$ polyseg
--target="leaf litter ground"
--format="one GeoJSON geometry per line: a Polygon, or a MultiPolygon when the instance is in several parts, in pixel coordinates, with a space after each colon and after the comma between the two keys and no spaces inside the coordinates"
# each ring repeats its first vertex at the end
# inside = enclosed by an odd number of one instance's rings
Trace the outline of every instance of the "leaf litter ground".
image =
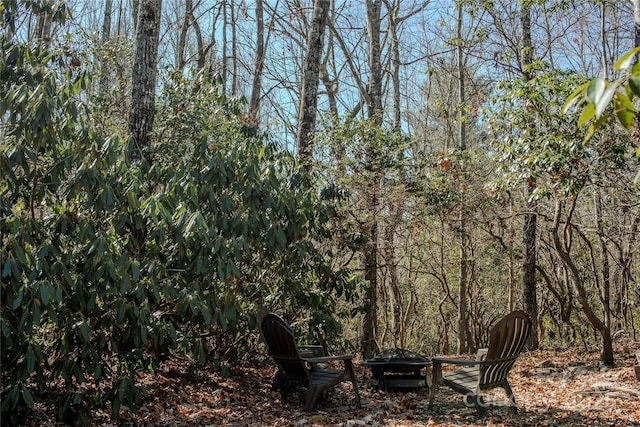
{"type": "MultiPolygon", "coordinates": [[[[140,376],[148,391],[148,400],[136,410],[123,409],[118,420],[109,419],[108,408],[90,412],[90,425],[106,427],[127,426],[449,426],[640,426],[640,384],[634,376],[635,351],[640,350],[640,342],[627,341],[616,345],[616,367],[610,369],[599,366],[597,349],[574,348],[563,350],[527,352],[520,357],[509,377],[520,409],[515,415],[509,410],[507,397],[501,389],[488,393],[487,400],[492,404],[484,418],[478,418],[475,410],[464,405],[462,396],[440,386],[433,410],[428,409],[428,392],[388,393],[374,391],[370,385],[370,372],[366,367],[355,364],[362,402],[360,410],[355,408],[354,395],[350,383],[341,384],[324,400],[317,403],[312,413],[302,413],[303,393],[291,393],[283,400],[279,393],[270,391],[270,384],[276,369],[269,361],[232,367],[231,377],[223,378],[214,370],[201,372],[196,375],[189,373],[187,361],[176,358],[169,359],[158,372],[140,376]]],[[[52,397],[37,404],[25,425],[52,426],[64,425],[56,420],[52,397]]]]}

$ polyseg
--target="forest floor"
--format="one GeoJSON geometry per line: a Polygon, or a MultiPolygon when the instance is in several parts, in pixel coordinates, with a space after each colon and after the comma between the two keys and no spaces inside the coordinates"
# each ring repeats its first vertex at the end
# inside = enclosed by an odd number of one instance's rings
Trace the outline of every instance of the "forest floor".
{"type": "MultiPolygon", "coordinates": [[[[280,394],[269,390],[275,369],[270,362],[260,366],[234,366],[230,378],[224,378],[214,372],[189,373],[184,359],[170,359],[159,371],[141,377],[149,392],[147,401],[135,410],[123,409],[117,421],[109,418],[108,409],[90,412],[90,425],[103,427],[130,426],[450,426],[640,426],[640,383],[636,381],[634,373],[635,352],[640,350],[640,342],[616,343],[616,368],[603,368],[598,361],[598,350],[575,347],[567,350],[542,350],[524,353],[518,360],[509,378],[520,409],[515,415],[509,410],[506,395],[501,389],[489,393],[487,400],[492,404],[484,418],[478,418],[475,410],[464,405],[462,396],[451,391],[446,387],[440,387],[433,410],[428,409],[428,392],[388,393],[374,391],[370,385],[370,371],[355,362],[362,403],[361,409],[356,409],[351,383],[342,383],[330,392],[326,400],[317,402],[313,412],[308,414],[302,412],[303,393],[291,393],[282,401],[280,394]]],[[[64,425],[54,420],[56,411],[50,402],[39,402],[25,425],[52,426],[64,425]]]]}

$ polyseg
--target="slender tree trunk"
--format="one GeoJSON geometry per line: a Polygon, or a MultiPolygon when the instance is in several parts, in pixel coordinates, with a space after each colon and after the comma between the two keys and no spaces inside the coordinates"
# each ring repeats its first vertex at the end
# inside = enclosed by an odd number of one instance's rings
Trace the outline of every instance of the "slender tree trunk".
{"type": "MultiPolygon", "coordinates": [[[[469,329],[467,296],[468,288],[468,255],[469,237],[467,231],[466,214],[463,201],[459,214],[460,244],[459,274],[458,315],[457,350],[459,354],[468,352],[470,344],[467,339],[467,332],[469,329]]],[[[463,106],[465,101],[465,80],[463,49],[462,40],[463,8],[461,2],[458,2],[457,7],[458,14],[456,25],[456,45],[458,88],[457,98],[458,104],[457,112],[458,124],[458,145],[461,151],[467,150],[466,138],[465,115],[463,106]]]]}
{"type": "Polygon", "coordinates": [[[150,161],[146,152],[149,145],[149,133],[153,126],[155,111],[156,70],[159,38],[159,33],[161,10],[161,0],[141,0],[140,10],[135,41],[135,54],[133,68],[132,96],[131,109],[129,117],[129,130],[133,144],[133,148],[130,154],[133,159],[143,159],[150,161]]]}
{"type": "Polygon", "coordinates": [[[388,14],[389,18],[389,34],[391,42],[390,50],[391,52],[391,75],[393,86],[393,128],[399,132],[401,129],[401,111],[400,70],[400,61],[399,44],[397,31],[398,21],[398,13],[399,5],[394,2],[388,14]]]}
{"type": "Polygon", "coordinates": [[[249,115],[253,121],[257,121],[259,109],[261,92],[262,74],[265,57],[264,32],[263,0],[256,0],[255,6],[256,22],[256,54],[253,79],[252,88],[249,106],[249,115]]]}
{"type": "Polygon", "coordinates": [[[222,75],[225,87],[225,94],[228,87],[227,83],[228,81],[228,29],[229,25],[228,18],[228,0],[223,0],[222,9],[223,17],[222,40],[222,75]]]}
{"type": "MultiPolygon", "coordinates": [[[[105,0],[105,8],[103,18],[103,22],[101,40],[102,45],[104,49],[110,39],[112,19],[112,0],[105,0]]],[[[106,55],[103,55],[101,59],[101,67],[99,89],[102,96],[106,96],[109,88],[109,76],[110,72],[109,65],[109,61],[106,55]]]]}
{"type": "Polygon", "coordinates": [[[378,125],[382,125],[382,70],[381,57],[380,34],[380,28],[381,0],[366,0],[367,26],[367,32],[369,40],[368,57],[370,76],[368,87],[369,101],[368,100],[369,116],[378,125]]]}
{"type": "Polygon", "coordinates": [[[236,96],[238,89],[238,68],[237,39],[237,33],[236,10],[235,1],[231,0],[231,16],[230,14],[231,22],[232,44],[231,46],[232,50],[231,58],[232,62],[232,83],[231,92],[232,96],[236,96]]]}
{"type": "MultiPolygon", "coordinates": [[[[386,261],[389,277],[389,284],[392,306],[394,339],[396,347],[404,348],[405,342],[405,325],[403,316],[404,310],[400,288],[400,280],[398,272],[398,263],[395,248],[396,231],[402,221],[405,203],[405,195],[400,195],[399,199],[390,200],[388,209],[390,213],[388,223],[385,231],[386,261]]],[[[388,30],[390,42],[391,62],[391,75],[393,95],[393,129],[399,136],[401,133],[401,125],[400,56],[398,36],[397,32],[399,23],[398,19],[399,1],[387,2],[388,14],[388,30]]]]}
{"type": "MultiPolygon", "coordinates": [[[[602,281],[600,291],[600,299],[604,325],[611,330],[612,322],[611,323],[610,274],[609,256],[607,250],[603,224],[602,201],[601,189],[595,186],[594,193],[594,220],[599,241],[602,266],[602,281]]],[[[601,32],[602,61],[603,77],[608,80],[607,46],[605,29],[606,5],[603,1],[600,8],[601,32]]],[[[598,278],[596,272],[596,282],[598,278]]]]}
{"type": "Polygon", "coordinates": [[[191,18],[191,12],[193,5],[193,0],[185,0],[185,12],[183,21],[176,49],[176,60],[175,64],[176,70],[181,71],[183,70],[186,64],[185,57],[185,53],[187,36],[190,25],[191,18]]]}
{"type": "Polygon", "coordinates": [[[575,208],[575,199],[567,216],[564,234],[564,244],[560,233],[561,202],[556,199],[556,205],[552,233],[555,248],[564,264],[568,269],[570,276],[571,282],[576,293],[578,303],[590,323],[601,336],[602,344],[601,362],[606,366],[614,366],[614,357],[611,332],[610,328],[598,316],[592,308],[589,302],[589,296],[580,276],[580,271],[574,262],[570,252],[570,245],[566,240],[570,240],[572,212],[575,208]]]}
{"type": "Polygon", "coordinates": [[[51,40],[51,33],[52,17],[47,11],[43,11],[38,14],[36,28],[36,34],[35,38],[41,40],[39,41],[45,44],[49,44],[51,40]]]}
{"type": "Polygon", "coordinates": [[[123,18],[124,10],[123,12],[124,7],[123,2],[125,0],[120,0],[119,3],[118,10],[118,14],[116,26],[116,39],[119,39],[123,31],[123,18]]]}
{"type": "Polygon", "coordinates": [[[204,39],[202,33],[201,28],[198,22],[195,18],[193,8],[191,14],[191,22],[196,36],[197,48],[197,55],[198,53],[197,62],[197,70],[199,71],[203,69],[206,65],[207,61],[208,50],[212,48],[213,45],[209,45],[205,47],[204,39]]]}
{"type": "Polygon", "coordinates": [[[132,33],[137,34],[138,26],[138,21],[140,12],[141,0],[131,0],[132,10],[132,17],[134,25],[134,32],[132,33]]]}
{"type": "Polygon", "coordinates": [[[395,250],[395,241],[394,234],[400,219],[397,214],[393,214],[389,219],[389,223],[385,229],[385,237],[384,241],[386,247],[384,251],[385,257],[385,262],[387,267],[389,278],[388,285],[391,304],[391,308],[393,323],[393,331],[395,347],[404,348],[404,342],[403,313],[402,299],[399,284],[399,278],[395,250]]]}
{"type": "MultiPolygon", "coordinates": [[[[537,290],[536,278],[537,238],[537,206],[530,198],[535,188],[534,180],[529,178],[525,184],[525,196],[527,200],[527,211],[524,216],[523,233],[524,259],[523,257],[523,288],[524,308],[531,318],[533,325],[537,325],[538,319],[537,290]]],[[[538,340],[538,332],[537,327],[533,327],[529,335],[528,344],[529,349],[537,349],[539,345],[538,340]]]]}
{"type": "MultiPolygon", "coordinates": [[[[376,336],[377,322],[378,264],[378,221],[377,217],[379,184],[379,171],[373,170],[373,179],[367,197],[366,207],[370,217],[363,227],[363,233],[369,239],[364,251],[365,279],[368,285],[365,297],[366,310],[363,321],[363,352],[365,357],[370,357],[377,352],[376,336]]],[[[369,43],[368,59],[370,74],[368,86],[368,108],[369,118],[377,125],[382,125],[382,74],[380,44],[380,21],[381,1],[367,0],[366,5],[367,31],[369,43]]],[[[376,148],[372,146],[366,148],[368,157],[372,162],[375,154],[371,152],[376,148]]]]}
{"type": "MultiPolygon", "coordinates": [[[[329,71],[331,65],[331,70],[335,70],[336,66],[334,62],[329,62],[335,60],[334,50],[336,41],[339,37],[334,34],[335,30],[331,25],[331,20],[328,18],[327,23],[328,32],[327,37],[327,44],[325,58],[320,70],[320,79],[322,80],[326,93],[329,106],[329,111],[335,121],[339,116],[337,96],[339,85],[338,79],[332,80],[329,71]]],[[[346,173],[346,165],[344,161],[346,155],[345,146],[340,144],[335,149],[335,156],[339,174],[344,177],[346,173]]],[[[332,12],[336,2],[331,2],[332,12]]]]}
{"type": "Polygon", "coordinates": [[[636,329],[633,317],[633,309],[630,297],[630,286],[634,281],[632,274],[632,266],[635,258],[634,243],[640,229],[640,216],[636,216],[631,222],[624,247],[622,251],[621,260],[622,270],[621,287],[620,291],[621,297],[621,309],[624,315],[626,324],[633,332],[633,339],[636,339],[636,329]]]}
{"type": "Polygon", "coordinates": [[[608,55],[606,32],[606,2],[601,2],[600,7],[600,31],[601,39],[600,37],[601,51],[601,61],[603,73],[603,78],[608,79],[609,73],[609,64],[607,59],[608,55]]]}
{"type": "Polygon", "coordinates": [[[611,314],[611,303],[610,290],[611,286],[609,257],[604,232],[602,206],[602,196],[599,188],[594,189],[594,203],[595,207],[594,211],[597,235],[598,234],[602,267],[602,276],[601,293],[600,298],[603,317],[603,323],[611,330],[612,325],[611,314]]]}
{"type": "Polygon", "coordinates": [[[311,171],[313,150],[312,143],[312,134],[315,130],[320,67],[322,56],[325,29],[328,17],[329,5],[328,0],[314,0],[311,26],[307,42],[307,49],[303,67],[303,76],[297,135],[296,134],[297,155],[307,172],[311,171]]]}
{"type": "MultiPolygon", "coordinates": [[[[529,349],[537,349],[539,345],[538,330],[538,314],[536,272],[537,245],[536,241],[537,229],[537,207],[531,196],[536,186],[534,178],[528,178],[525,184],[525,194],[527,209],[524,217],[523,234],[524,256],[523,261],[523,286],[524,308],[529,315],[534,326],[529,334],[528,345],[529,349]]],[[[532,76],[530,67],[533,61],[533,48],[531,38],[531,7],[529,2],[522,0],[521,5],[521,29],[522,33],[521,52],[521,61],[522,71],[525,79],[530,80],[532,76]]]]}

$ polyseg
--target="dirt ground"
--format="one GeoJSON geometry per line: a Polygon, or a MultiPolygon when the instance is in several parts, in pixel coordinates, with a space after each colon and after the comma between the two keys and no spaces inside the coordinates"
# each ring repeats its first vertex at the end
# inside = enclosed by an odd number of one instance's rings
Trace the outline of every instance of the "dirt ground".
{"type": "MultiPolygon", "coordinates": [[[[492,405],[483,418],[478,418],[475,410],[464,405],[463,396],[440,386],[433,410],[428,409],[428,392],[388,393],[372,390],[369,369],[354,362],[362,403],[361,409],[356,409],[351,383],[339,384],[325,400],[317,403],[312,413],[302,413],[303,393],[292,393],[283,401],[279,393],[270,391],[271,380],[276,370],[269,361],[262,366],[241,366],[232,368],[232,377],[224,378],[214,372],[188,373],[186,360],[171,359],[157,373],[140,376],[147,386],[149,395],[146,403],[134,410],[124,408],[118,420],[109,419],[108,408],[90,412],[90,425],[97,426],[341,426],[573,426],[640,426],[640,384],[634,376],[635,351],[640,350],[640,342],[616,343],[616,367],[611,369],[599,366],[597,349],[574,348],[566,350],[527,352],[519,358],[509,378],[520,409],[516,415],[509,410],[507,397],[501,389],[488,393],[486,400],[492,405]]],[[[55,420],[56,411],[51,403],[40,402],[24,425],[43,426],[58,426],[63,424],[55,420]]]]}

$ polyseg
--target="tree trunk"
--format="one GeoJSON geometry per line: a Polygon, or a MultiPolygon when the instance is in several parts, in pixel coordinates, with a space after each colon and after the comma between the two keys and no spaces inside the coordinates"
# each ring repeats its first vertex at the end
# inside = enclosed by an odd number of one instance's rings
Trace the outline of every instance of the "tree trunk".
{"type": "Polygon", "coordinates": [[[237,42],[238,44],[237,35],[237,29],[236,14],[235,1],[231,0],[231,16],[230,14],[231,22],[232,43],[231,46],[232,50],[231,54],[232,64],[232,78],[231,95],[236,97],[238,89],[238,61],[237,42]]]}
{"type": "Polygon", "coordinates": [[[539,345],[538,338],[538,331],[537,327],[538,321],[537,288],[536,280],[537,230],[537,206],[530,198],[535,186],[532,179],[528,179],[525,185],[525,196],[527,200],[527,211],[524,216],[523,231],[523,239],[524,253],[522,269],[523,269],[523,290],[524,308],[531,318],[533,327],[529,335],[528,344],[529,349],[537,349],[539,345]]]}
{"type": "Polygon", "coordinates": [[[389,217],[384,232],[384,252],[385,263],[388,275],[388,282],[389,294],[391,302],[391,310],[393,323],[392,328],[394,336],[393,338],[395,347],[403,348],[405,343],[404,336],[404,323],[403,318],[404,308],[402,302],[402,295],[399,287],[400,283],[395,247],[395,238],[396,232],[402,220],[404,203],[404,197],[397,201],[389,201],[388,205],[389,217]]]}
{"type": "Polygon", "coordinates": [[[197,65],[196,69],[199,71],[203,69],[207,63],[207,59],[208,51],[213,47],[213,43],[205,47],[203,35],[200,26],[198,22],[195,18],[193,9],[192,8],[190,19],[196,36],[197,48],[197,65]]]}
{"type": "Polygon", "coordinates": [[[594,203],[595,207],[594,211],[597,235],[598,233],[601,259],[602,276],[601,293],[600,298],[603,317],[603,323],[611,330],[612,325],[611,316],[611,303],[610,292],[611,286],[609,257],[606,244],[603,222],[602,203],[600,189],[596,188],[594,191],[594,203]]]}
{"type": "Polygon", "coordinates": [[[363,233],[369,240],[364,250],[364,278],[367,285],[364,305],[365,311],[363,321],[363,341],[362,345],[364,358],[371,358],[378,350],[376,339],[376,333],[378,328],[377,309],[378,279],[378,265],[377,261],[378,243],[378,227],[376,214],[378,201],[377,194],[377,189],[371,189],[367,198],[367,209],[371,213],[371,217],[363,227],[363,233]]]}
{"type": "Polygon", "coordinates": [[[131,109],[129,117],[129,130],[133,144],[130,154],[133,159],[144,159],[150,162],[147,151],[149,144],[149,133],[152,129],[155,113],[156,71],[159,37],[159,33],[161,10],[161,0],[141,0],[140,10],[135,41],[135,54],[133,68],[132,96],[131,109]]]}
{"type": "Polygon", "coordinates": [[[185,12],[176,49],[176,61],[175,66],[178,71],[182,72],[186,64],[185,57],[186,42],[188,31],[190,24],[191,11],[193,6],[193,0],[185,0],[185,12]]]}
{"type": "Polygon", "coordinates": [[[223,22],[222,35],[222,57],[221,72],[223,80],[225,87],[225,94],[226,92],[228,77],[228,41],[227,37],[228,29],[228,4],[227,0],[223,0],[222,5],[223,22]]]}
{"type": "MultiPolygon", "coordinates": [[[[105,8],[103,18],[101,41],[103,49],[104,49],[110,39],[112,18],[112,0],[105,0],[105,8]]],[[[101,59],[101,65],[99,89],[102,96],[106,96],[109,88],[109,61],[104,54],[101,59]]]]}
{"type": "MultiPolygon", "coordinates": [[[[536,281],[536,256],[537,246],[536,242],[537,226],[537,207],[531,197],[536,185],[534,179],[529,177],[525,185],[525,194],[527,209],[524,217],[523,236],[524,255],[523,260],[523,288],[524,308],[529,315],[534,326],[531,330],[528,340],[528,347],[533,350],[539,348],[538,323],[537,286],[536,281]]],[[[522,34],[520,62],[525,79],[530,80],[532,76],[530,67],[533,59],[533,49],[531,37],[531,5],[526,1],[521,2],[521,26],[522,34]]]]}
{"type": "MultiPolygon", "coordinates": [[[[365,358],[373,356],[377,352],[376,335],[377,326],[378,258],[378,227],[377,218],[379,183],[379,172],[374,165],[371,187],[368,192],[366,208],[370,218],[363,227],[363,234],[369,239],[364,252],[364,258],[365,280],[368,285],[365,298],[366,309],[363,321],[363,351],[365,358]]],[[[368,110],[369,118],[377,125],[382,125],[382,72],[380,46],[380,21],[381,1],[367,0],[366,5],[367,32],[369,41],[368,60],[370,75],[368,86],[368,110]]],[[[372,163],[375,157],[374,146],[366,147],[368,158],[372,163]]]]}
{"type": "MultiPolygon", "coordinates": [[[[125,0],[119,0],[117,18],[116,26],[115,33],[116,31],[115,38],[115,39],[119,39],[123,31],[123,27],[124,23],[123,22],[124,8],[123,1],[125,0]]],[[[137,21],[136,20],[135,18],[133,22],[137,21]]]]}
{"type": "Polygon", "coordinates": [[[263,0],[256,0],[255,6],[256,22],[256,54],[253,79],[252,88],[249,106],[249,115],[252,120],[257,123],[257,119],[259,110],[261,92],[262,74],[265,57],[264,32],[263,0]]]}
{"type": "Polygon", "coordinates": [[[368,104],[369,112],[369,117],[378,125],[382,125],[382,70],[381,57],[380,34],[381,21],[380,17],[381,13],[381,0],[366,0],[367,28],[367,33],[369,41],[368,57],[368,61],[370,76],[368,87],[369,100],[368,104]]]}
{"type": "Polygon", "coordinates": [[[45,7],[45,10],[41,11],[38,15],[37,23],[36,28],[36,34],[35,38],[40,40],[39,41],[44,44],[49,44],[51,40],[51,32],[52,18],[51,14],[47,12],[45,7]]]}
{"type": "Polygon", "coordinates": [[[311,26],[307,43],[307,50],[303,66],[303,77],[297,134],[296,136],[297,156],[307,171],[311,172],[312,158],[312,134],[315,130],[320,65],[322,56],[325,27],[328,18],[329,2],[325,0],[314,0],[311,26]]]}
{"type": "Polygon", "coordinates": [[[134,25],[133,34],[137,34],[138,27],[138,23],[140,11],[140,6],[141,0],[131,0],[132,10],[132,17],[134,25]]]}
{"type": "Polygon", "coordinates": [[[640,46],[640,0],[633,0],[634,12],[634,44],[636,47],[640,46]]]}
{"type": "MultiPolygon", "coordinates": [[[[609,257],[606,245],[603,222],[602,203],[602,198],[601,191],[597,186],[594,190],[594,220],[599,241],[602,267],[602,281],[600,291],[600,299],[604,325],[610,330],[612,325],[611,319],[610,276],[609,257]]],[[[600,19],[601,23],[602,68],[604,78],[608,79],[607,43],[605,29],[606,5],[603,1],[601,5],[601,15],[600,19]]],[[[597,271],[594,278],[598,281],[597,271]]]]}
{"type": "MultiPolygon", "coordinates": [[[[635,258],[634,243],[637,237],[640,226],[640,215],[634,217],[625,229],[625,242],[620,251],[619,261],[621,268],[621,273],[620,286],[618,292],[620,311],[625,320],[625,326],[632,331],[634,341],[636,338],[636,329],[633,317],[633,308],[632,299],[630,293],[631,289],[630,285],[634,283],[634,279],[632,273],[632,268],[635,258]]],[[[628,217],[628,212],[625,212],[625,217],[628,217]]],[[[627,207],[624,211],[628,211],[627,207]]]]}
{"type": "MultiPolygon", "coordinates": [[[[385,251],[385,260],[389,276],[389,284],[392,306],[394,341],[396,347],[405,348],[405,335],[404,310],[400,288],[400,280],[398,272],[398,263],[395,248],[396,238],[396,232],[402,220],[405,206],[405,197],[401,194],[398,200],[393,199],[388,202],[389,218],[385,233],[385,243],[388,247],[385,251]]],[[[391,63],[391,75],[393,95],[393,129],[399,136],[402,132],[401,125],[400,58],[399,44],[397,31],[399,23],[398,17],[399,5],[398,1],[387,2],[388,14],[388,32],[390,41],[391,63]]]]}
{"type": "MultiPolygon", "coordinates": [[[[460,245],[459,273],[458,314],[457,349],[457,354],[468,353],[470,344],[467,339],[467,331],[469,331],[467,294],[468,290],[468,250],[469,239],[467,231],[466,216],[463,202],[459,213],[460,245]]],[[[457,1],[456,42],[458,89],[457,97],[458,105],[458,145],[461,151],[465,151],[467,147],[466,138],[465,113],[462,107],[465,101],[464,61],[463,54],[462,38],[463,10],[462,3],[457,1]]],[[[464,193],[460,196],[464,199],[464,193]]]]}
{"type": "Polygon", "coordinates": [[[389,13],[389,35],[391,42],[390,50],[391,52],[391,77],[393,84],[393,128],[399,132],[401,129],[401,102],[400,79],[400,58],[398,36],[397,32],[398,18],[398,14],[399,4],[394,3],[389,13]]]}
{"type": "Polygon", "coordinates": [[[580,276],[580,271],[573,261],[570,251],[570,233],[572,213],[575,207],[576,200],[574,198],[572,207],[567,215],[564,236],[564,243],[560,236],[560,219],[562,210],[560,201],[556,199],[556,205],[552,233],[555,248],[564,264],[569,270],[570,278],[578,300],[578,303],[591,325],[600,333],[602,341],[602,346],[601,361],[606,366],[614,366],[614,357],[611,332],[610,328],[599,318],[590,305],[588,293],[584,285],[580,276]]]}

